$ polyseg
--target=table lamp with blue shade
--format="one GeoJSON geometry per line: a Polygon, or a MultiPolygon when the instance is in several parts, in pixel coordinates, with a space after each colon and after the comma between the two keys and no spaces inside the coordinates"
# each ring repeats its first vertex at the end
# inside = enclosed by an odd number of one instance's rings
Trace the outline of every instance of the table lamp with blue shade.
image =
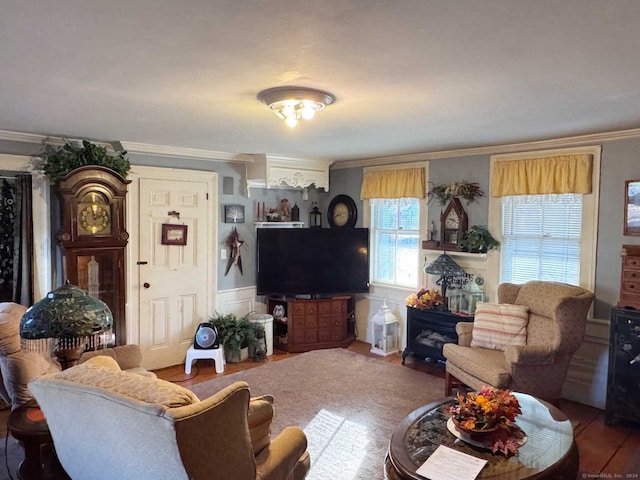
{"type": "Polygon", "coordinates": [[[445,303],[447,302],[446,292],[449,287],[462,288],[468,281],[471,276],[447,254],[443,253],[438,258],[428,265],[424,267],[423,271],[428,274],[437,275],[441,277],[436,281],[436,285],[440,286],[442,290],[442,297],[445,303]]]}
{"type": "Polygon", "coordinates": [[[68,283],[48,293],[47,296],[29,308],[22,317],[20,324],[20,338],[31,340],[55,338],[56,342],[54,353],[63,369],[74,365],[84,351],[87,344],[93,336],[111,329],[113,324],[113,315],[108,306],[100,300],[87,294],[87,292],[67,282],[68,283]]]}

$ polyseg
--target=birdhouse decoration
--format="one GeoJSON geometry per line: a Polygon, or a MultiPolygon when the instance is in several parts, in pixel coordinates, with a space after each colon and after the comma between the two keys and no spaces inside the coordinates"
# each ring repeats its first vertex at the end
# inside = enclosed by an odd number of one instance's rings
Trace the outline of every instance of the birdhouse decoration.
{"type": "Polygon", "coordinates": [[[371,353],[385,356],[396,353],[398,350],[399,326],[397,317],[389,310],[385,300],[376,314],[370,319],[370,324],[373,334],[373,339],[371,353]]]}

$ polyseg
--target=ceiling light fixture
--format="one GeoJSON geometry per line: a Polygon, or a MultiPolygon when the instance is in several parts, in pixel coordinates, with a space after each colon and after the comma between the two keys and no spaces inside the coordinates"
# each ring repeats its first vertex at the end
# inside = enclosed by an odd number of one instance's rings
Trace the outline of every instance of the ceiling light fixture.
{"type": "Polygon", "coordinates": [[[292,128],[297,126],[299,119],[309,120],[313,118],[316,112],[323,110],[326,106],[335,102],[335,96],[327,92],[306,87],[285,86],[267,89],[262,91],[257,94],[257,99],[264,103],[280,118],[284,120],[288,126],[292,128]]]}

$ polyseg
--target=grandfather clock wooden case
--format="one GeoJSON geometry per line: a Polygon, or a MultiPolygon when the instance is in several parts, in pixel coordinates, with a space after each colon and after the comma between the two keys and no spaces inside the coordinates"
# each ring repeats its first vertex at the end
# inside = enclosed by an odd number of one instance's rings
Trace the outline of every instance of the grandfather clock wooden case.
{"type": "Polygon", "coordinates": [[[113,315],[116,344],[121,345],[126,344],[125,301],[126,296],[125,251],[129,236],[125,229],[125,204],[128,181],[112,170],[99,166],[85,166],[74,170],[56,183],[56,190],[61,202],[62,227],[57,235],[57,240],[63,249],[64,275],[69,282],[87,291],[89,295],[99,298],[109,306],[113,315]]]}

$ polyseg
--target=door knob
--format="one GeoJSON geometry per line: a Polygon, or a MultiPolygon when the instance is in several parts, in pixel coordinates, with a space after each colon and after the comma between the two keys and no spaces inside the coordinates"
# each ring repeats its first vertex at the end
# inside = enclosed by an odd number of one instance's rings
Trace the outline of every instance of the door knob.
{"type": "Polygon", "coordinates": [[[143,287],[148,289],[149,287],[150,289],[150,284],[146,282],[143,284],[143,287]]]}

